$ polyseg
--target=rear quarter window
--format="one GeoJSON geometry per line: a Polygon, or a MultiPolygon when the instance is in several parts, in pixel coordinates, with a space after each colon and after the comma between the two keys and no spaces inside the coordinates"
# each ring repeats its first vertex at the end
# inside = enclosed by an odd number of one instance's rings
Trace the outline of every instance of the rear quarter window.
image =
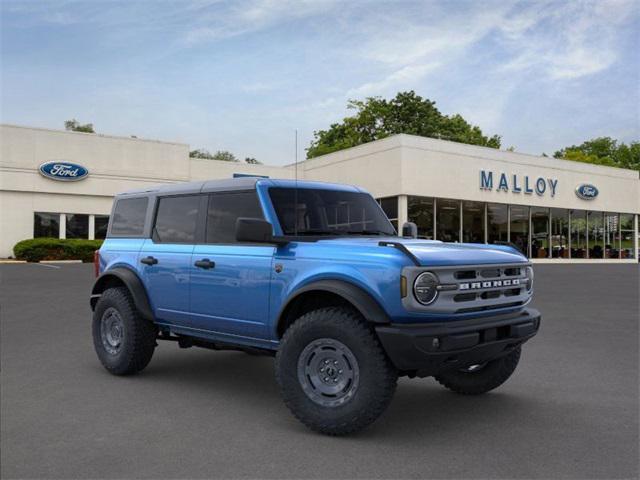
{"type": "Polygon", "coordinates": [[[110,233],[111,236],[122,236],[126,237],[133,236],[140,236],[144,233],[145,220],[149,198],[143,197],[138,198],[122,199],[117,200],[114,210],[112,223],[110,233]]]}

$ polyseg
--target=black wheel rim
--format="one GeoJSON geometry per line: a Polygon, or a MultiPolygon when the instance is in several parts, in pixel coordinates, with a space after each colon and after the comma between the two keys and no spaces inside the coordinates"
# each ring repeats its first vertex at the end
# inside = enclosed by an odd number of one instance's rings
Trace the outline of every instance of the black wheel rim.
{"type": "Polygon", "coordinates": [[[323,338],[312,341],[301,353],[298,360],[298,379],[306,395],[315,403],[324,407],[336,407],[344,404],[354,396],[358,388],[360,373],[356,358],[349,348],[341,342],[330,338],[323,338]]]}
{"type": "Polygon", "coordinates": [[[111,307],[106,309],[101,318],[100,327],[101,340],[104,348],[110,355],[117,355],[121,348],[124,337],[124,323],[120,314],[115,308],[111,307]]]}

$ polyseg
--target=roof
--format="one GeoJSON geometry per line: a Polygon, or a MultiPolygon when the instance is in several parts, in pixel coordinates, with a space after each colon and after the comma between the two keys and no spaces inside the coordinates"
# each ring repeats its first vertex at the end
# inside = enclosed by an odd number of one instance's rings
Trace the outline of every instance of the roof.
{"type": "Polygon", "coordinates": [[[243,190],[247,190],[254,189],[258,183],[276,187],[291,188],[297,187],[306,189],[317,188],[321,188],[335,190],[341,190],[362,191],[355,186],[332,183],[315,181],[299,181],[288,179],[270,179],[259,177],[239,177],[233,178],[160,185],[148,188],[132,190],[120,193],[118,196],[130,196],[168,194],[174,195],[179,194],[192,194],[208,192],[243,190]]]}

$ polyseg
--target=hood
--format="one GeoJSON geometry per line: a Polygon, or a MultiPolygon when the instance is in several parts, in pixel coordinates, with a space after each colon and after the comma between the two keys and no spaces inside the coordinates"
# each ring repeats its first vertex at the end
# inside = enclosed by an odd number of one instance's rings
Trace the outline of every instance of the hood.
{"type": "MultiPolygon", "coordinates": [[[[330,243],[361,247],[374,247],[381,241],[395,242],[403,244],[420,262],[422,266],[482,265],[487,264],[498,264],[527,262],[527,258],[513,247],[500,245],[481,244],[447,243],[430,240],[410,239],[398,237],[353,237],[347,238],[341,237],[328,240],[322,240],[321,243],[330,243]]],[[[380,248],[393,248],[391,247],[376,247],[380,248]]]]}

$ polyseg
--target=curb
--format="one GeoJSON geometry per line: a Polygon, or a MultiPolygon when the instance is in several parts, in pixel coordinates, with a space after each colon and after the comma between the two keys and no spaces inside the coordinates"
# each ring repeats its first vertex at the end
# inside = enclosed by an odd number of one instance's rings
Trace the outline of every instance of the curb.
{"type": "Polygon", "coordinates": [[[36,263],[49,264],[60,264],[58,263],[65,264],[77,264],[82,263],[82,260],[42,260],[36,263]]]}
{"type": "Polygon", "coordinates": [[[0,259],[0,264],[20,264],[27,263],[26,261],[22,260],[4,259],[0,259]]]}

